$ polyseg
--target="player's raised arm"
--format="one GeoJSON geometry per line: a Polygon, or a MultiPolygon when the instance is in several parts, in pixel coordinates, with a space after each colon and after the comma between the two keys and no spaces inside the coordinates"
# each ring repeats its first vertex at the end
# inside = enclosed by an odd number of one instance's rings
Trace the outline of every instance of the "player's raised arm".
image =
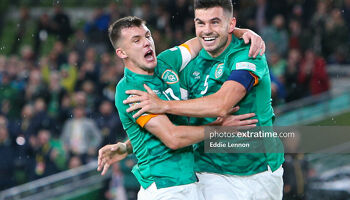
{"type": "Polygon", "coordinates": [[[187,41],[183,44],[181,45],[184,46],[187,48],[188,48],[189,52],[190,52],[191,56],[192,59],[196,57],[202,48],[202,47],[197,37],[193,38],[187,41]]]}
{"type": "Polygon", "coordinates": [[[133,90],[127,92],[131,94],[135,94],[138,96],[125,100],[124,103],[141,102],[138,104],[136,104],[127,109],[127,112],[131,112],[135,110],[140,109],[140,110],[132,116],[136,118],[145,112],[154,113],[167,113],[176,115],[180,115],[192,117],[221,117],[225,116],[233,111],[233,107],[245,96],[246,92],[246,88],[242,84],[235,81],[228,81],[224,83],[219,91],[211,95],[200,98],[187,100],[183,101],[166,101],[159,99],[157,95],[146,86],[145,87],[149,93],[143,91],[133,90]]]}
{"type": "Polygon", "coordinates": [[[235,105],[246,95],[247,91],[245,87],[241,83],[234,81],[226,81],[222,86],[219,91],[213,94],[200,98],[183,101],[175,101],[165,102],[164,109],[166,113],[194,117],[219,117],[225,116],[230,113],[235,105]]]}
{"type": "Polygon", "coordinates": [[[233,29],[233,33],[237,38],[241,38],[244,40],[245,44],[247,44],[251,41],[251,45],[249,51],[249,57],[251,57],[255,58],[260,54],[261,57],[265,52],[265,48],[266,49],[265,43],[260,36],[253,31],[249,29],[242,29],[235,27],[234,31],[233,29]]]}

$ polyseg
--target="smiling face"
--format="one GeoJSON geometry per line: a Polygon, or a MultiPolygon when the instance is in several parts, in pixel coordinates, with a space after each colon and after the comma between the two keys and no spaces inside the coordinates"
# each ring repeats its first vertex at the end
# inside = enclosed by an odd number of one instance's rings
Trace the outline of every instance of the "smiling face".
{"type": "Polygon", "coordinates": [[[143,74],[147,73],[148,74],[153,71],[157,64],[155,49],[155,45],[149,29],[143,24],[138,27],[136,26],[125,28],[121,30],[120,39],[118,44],[118,48],[116,50],[117,55],[124,60],[126,67],[133,71],[137,73],[143,74]]]}
{"type": "Polygon", "coordinates": [[[235,18],[231,17],[222,7],[217,6],[210,8],[201,8],[195,10],[195,19],[194,19],[196,31],[196,35],[199,39],[199,40],[203,47],[211,56],[216,57],[224,51],[231,41],[231,37],[229,33],[231,33],[235,27],[236,22],[235,18]]]}

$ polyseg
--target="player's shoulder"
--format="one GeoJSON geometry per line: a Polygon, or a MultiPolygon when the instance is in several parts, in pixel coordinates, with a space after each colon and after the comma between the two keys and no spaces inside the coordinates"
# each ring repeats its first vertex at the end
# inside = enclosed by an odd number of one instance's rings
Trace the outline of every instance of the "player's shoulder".
{"type": "Polygon", "coordinates": [[[172,57],[176,57],[176,56],[175,52],[179,51],[179,47],[178,46],[174,46],[176,47],[173,47],[169,49],[167,49],[163,51],[159,54],[158,53],[157,59],[160,60],[166,60],[172,57]]]}
{"type": "Polygon", "coordinates": [[[117,106],[122,106],[125,104],[121,103],[130,96],[124,92],[128,91],[126,90],[138,89],[140,88],[134,87],[132,86],[139,85],[143,85],[141,84],[135,84],[135,79],[132,83],[130,79],[129,81],[128,78],[124,76],[118,83],[116,87],[115,100],[116,107],[117,106]]]}
{"type": "Polygon", "coordinates": [[[225,59],[225,62],[233,63],[244,62],[249,62],[257,64],[265,64],[266,62],[266,58],[264,53],[262,56],[259,54],[254,58],[249,56],[250,44],[245,44],[243,40],[242,41],[240,40],[236,46],[228,53],[225,59]]]}
{"type": "Polygon", "coordinates": [[[124,77],[120,79],[116,86],[116,93],[122,92],[121,91],[126,89],[127,84],[126,83],[126,78],[124,77]]]}

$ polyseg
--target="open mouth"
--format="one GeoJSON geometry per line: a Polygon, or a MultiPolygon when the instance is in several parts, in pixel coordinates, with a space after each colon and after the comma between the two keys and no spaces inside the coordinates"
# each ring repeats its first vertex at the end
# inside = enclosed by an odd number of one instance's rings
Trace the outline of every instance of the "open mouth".
{"type": "Polygon", "coordinates": [[[203,37],[203,40],[207,42],[213,41],[217,38],[215,37],[203,37]]]}
{"type": "Polygon", "coordinates": [[[153,49],[152,51],[151,49],[147,51],[144,56],[146,60],[146,61],[151,62],[155,61],[154,60],[154,54],[153,49]]]}

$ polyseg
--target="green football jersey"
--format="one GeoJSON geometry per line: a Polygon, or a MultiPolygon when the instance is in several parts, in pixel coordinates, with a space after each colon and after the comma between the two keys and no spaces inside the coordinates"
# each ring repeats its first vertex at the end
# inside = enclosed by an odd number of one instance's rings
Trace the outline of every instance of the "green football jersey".
{"type": "MultiPolygon", "coordinates": [[[[161,53],[158,57],[158,64],[153,75],[143,75],[134,73],[125,67],[124,76],[117,85],[116,92],[115,101],[123,127],[126,131],[131,143],[138,162],[134,167],[132,171],[140,183],[143,188],[146,188],[154,182],[158,188],[162,188],[192,183],[197,181],[194,170],[194,159],[192,146],[187,147],[177,150],[173,150],[165,146],[159,139],[142,127],[152,116],[152,114],[145,114],[136,119],[131,116],[137,112],[127,113],[126,110],[130,105],[124,105],[122,101],[130,97],[124,91],[133,89],[145,91],[143,84],[147,84],[162,100],[180,100],[181,96],[179,79],[178,75],[178,71],[187,64],[183,58],[179,46],[161,53]],[[141,122],[147,119],[146,122],[141,122]]],[[[186,117],[169,116],[173,123],[185,125],[188,121],[186,117]]]]}
{"type": "MultiPolygon", "coordinates": [[[[265,56],[258,56],[256,59],[248,58],[249,46],[244,44],[244,41],[238,39],[233,36],[232,41],[222,54],[217,57],[213,58],[203,49],[195,59],[191,61],[188,65],[180,74],[180,78],[182,87],[188,90],[188,98],[193,99],[198,98],[212,94],[218,91],[222,85],[228,78],[232,70],[247,70],[251,72],[259,79],[259,83],[255,86],[252,89],[238,104],[241,108],[235,114],[255,113],[258,120],[258,126],[272,126],[274,115],[271,103],[271,91],[269,71],[265,56]]],[[[204,153],[204,142],[201,143],[194,145],[195,163],[195,170],[198,172],[208,172],[224,174],[241,175],[249,175],[258,173],[267,170],[267,164],[275,171],[284,161],[283,153],[240,153],[232,154],[204,153]]],[[[191,118],[190,123],[193,125],[204,125],[214,121],[216,118],[191,118]]]]}

